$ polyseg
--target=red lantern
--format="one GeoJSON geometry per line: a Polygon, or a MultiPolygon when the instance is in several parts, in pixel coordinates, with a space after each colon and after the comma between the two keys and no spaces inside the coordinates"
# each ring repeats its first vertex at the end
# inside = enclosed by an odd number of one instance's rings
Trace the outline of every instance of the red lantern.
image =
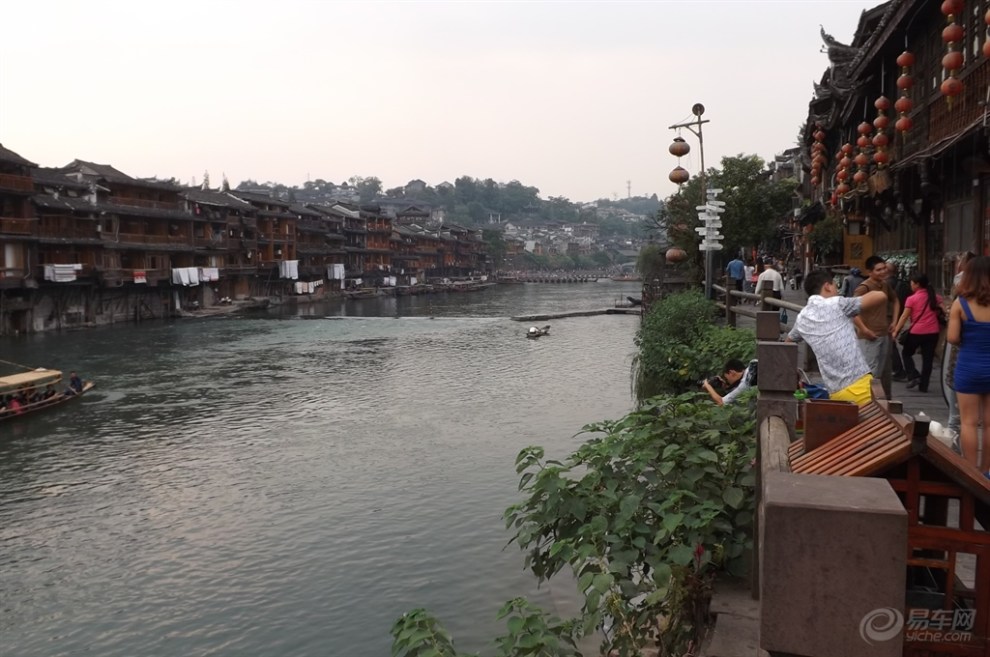
{"type": "Polygon", "coordinates": [[[689,172],[685,169],[683,167],[677,166],[669,173],[669,180],[674,183],[679,185],[685,183],[689,180],[690,176],[689,172]]]}
{"type": "Polygon", "coordinates": [[[848,193],[851,189],[849,185],[844,182],[836,187],[836,193],[841,196],[848,193]]]}
{"type": "Polygon", "coordinates": [[[868,148],[871,143],[869,136],[865,135],[861,135],[857,140],[857,146],[861,149],[868,148]]]}
{"type": "Polygon", "coordinates": [[[941,6],[942,13],[947,16],[952,16],[960,14],[963,8],[963,0],[944,0],[941,6]]]}
{"type": "Polygon", "coordinates": [[[864,121],[859,124],[857,129],[860,135],[868,135],[872,130],[872,126],[868,122],[864,121]]]}
{"type": "Polygon", "coordinates": [[[897,57],[896,62],[899,67],[906,68],[913,66],[915,62],[915,58],[913,54],[909,51],[905,51],[897,57]]]}
{"type": "Polygon", "coordinates": [[[887,111],[890,107],[890,101],[886,96],[881,96],[877,98],[874,104],[876,109],[880,111],[887,111]]]}
{"type": "Polygon", "coordinates": [[[903,133],[909,131],[913,126],[913,122],[911,118],[906,116],[902,116],[896,121],[895,125],[895,129],[903,133]]]}
{"type": "Polygon", "coordinates": [[[840,162],[840,167],[843,168],[847,168],[851,167],[853,163],[851,158],[847,156],[842,158],[840,162]]]}
{"type": "Polygon", "coordinates": [[[874,119],[873,125],[878,131],[882,131],[886,129],[889,125],[889,118],[885,115],[881,114],[874,119]]]}
{"type": "Polygon", "coordinates": [[[846,181],[848,177],[849,173],[846,169],[840,169],[836,174],[836,178],[840,181],[846,181]]]}
{"type": "Polygon", "coordinates": [[[683,249],[676,247],[672,247],[666,251],[665,257],[668,262],[675,263],[683,262],[687,257],[687,253],[683,249]]]}
{"type": "Polygon", "coordinates": [[[690,145],[681,137],[679,136],[674,138],[673,142],[668,149],[670,153],[678,158],[688,154],[690,151],[690,145]]]}
{"type": "Polygon", "coordinates": [[[817,175],[812,177],[811,182],[812,185],[817,187],[820,183],[820,179],[817,175]]]}
{"type": "Polygon", "coordinates": [[[903,91],[907,90],[913,87],[914,81],[913,77],[909,75],[906,74],[899,76],[896,83],[898,88],[903,91]]]}
{"type": "Polygon", "coordinates": [[[884,151],[877,151],[873,157],[874,162],[881,166],[886,165],[889,161],[889,155],[884,151]]]}
{"type": "Polygon", "coordinates": [[[964,33],[963,27],[957,23],[951,23],[945,27],[942,32],[942,38],[945,43],[952,43],[961,41],[964,33]]]}
{"type": "Polygon", "coordinates": [[[875,135],[872,141],[873,146],[879,149],[881,149],[885,147],[889,144],[889,140],[886,134],[880,131],[877,135],[875,135]]]}
{"type": "Polygon", "coordinates": [[[813,136],[816,141],[819,142],[823,142],[826,136],[824,132],[824,131],[820,130],[820,129],[815,132],[813,136]]]}
{"type": "Polygon", "coordinates": [[[909,97],[905,96],[901,96],[895,103],[895,110],[901,113],[905,113],[910,112],[913,107],[913,101],[909,97]]]}
{"type": "Polygon", "coordinates": [[[861,151],[856,157],[854,161],[857,166],[862,168],[868,166],[870,161],[869,155],[861,151]]]}
{"type": "Polygon", "coordinates": [[[847,142],[841,148],[841,152],[846,155],[850,155],[854,152],[854,148],[851,144],[847,142]]]}
{"type": "Polygon", "coordinates": [[[868,175],[866,171],[860,170],[855,173],[853,177],[853,181],[858,185],[864,184],[868,179],[868,175]]]}
{"type": "Polygon", "coordinates": [[[950,98],[957,95],[963,91],[963,83],[954,77],[947,77],[942,83],[940,89],[942,94],[950,98]]]}
{"type": "Polygon", "coordinates": [[[950,71],[954,71],[959,69],[962,67],[964,59],[963,53],[959,51],[950,51],[943,56],[942,61],[942,67],[950,71]]]}

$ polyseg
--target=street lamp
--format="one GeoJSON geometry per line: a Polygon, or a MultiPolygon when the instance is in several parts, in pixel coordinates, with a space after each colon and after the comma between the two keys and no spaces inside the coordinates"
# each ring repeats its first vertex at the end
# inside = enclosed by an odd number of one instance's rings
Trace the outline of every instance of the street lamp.
{"type": "MultiPolygon", "coordinates": [[[[708,197],[705,175],[704,146],[702,125],[711,121],[701,118],[705,111],[704,106],[700,103],[695,103],[692,108],[694,120],[669,126],[669,129],[678,130],[685,128],[695,135],[699,140],[701,195],[700,201],[702,206],[707,205],[708,197]]],[[[712,298],[712,278],[713,248],[705,248],[705,298],[712,298]]],[[[690,146],[678,135],[668,149],[672,154],[679,158],[690,151],[690,146]]],[[[691,175],[679,165],[669,174],[669,179],[679,185],[685,183],[691,175]]]]}

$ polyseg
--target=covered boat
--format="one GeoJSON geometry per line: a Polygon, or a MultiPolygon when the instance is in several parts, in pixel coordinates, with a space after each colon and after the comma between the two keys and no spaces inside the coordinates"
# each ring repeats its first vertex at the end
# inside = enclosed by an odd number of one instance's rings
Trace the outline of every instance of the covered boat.
{"type": "Polygon", "coordinates": [[[62,371],[44,368],[39,368],[34,370],[0,377],[0,421],[11,420],[41,410],[51,408],[80,397],[94,387],[94,383],[90,381],[84,382],[74,376],[67,385],[63,385],[63,376],[62,371]]]}

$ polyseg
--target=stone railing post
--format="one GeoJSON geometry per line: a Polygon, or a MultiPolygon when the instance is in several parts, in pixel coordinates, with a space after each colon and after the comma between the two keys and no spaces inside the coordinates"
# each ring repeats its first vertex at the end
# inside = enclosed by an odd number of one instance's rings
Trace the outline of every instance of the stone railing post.
{"type": "Polygon", "coordinates": [[[762,482],[762,541],[760,547],[760,647],[770,653],[814,657],[846,655],[861,657],[901,657],[904,637],[899,628],[893,633],[883,631],[895,625],[904,608],[907,565],[907,514],[896,493],[883,478],[805,475],[768,471],[762,482]]]}

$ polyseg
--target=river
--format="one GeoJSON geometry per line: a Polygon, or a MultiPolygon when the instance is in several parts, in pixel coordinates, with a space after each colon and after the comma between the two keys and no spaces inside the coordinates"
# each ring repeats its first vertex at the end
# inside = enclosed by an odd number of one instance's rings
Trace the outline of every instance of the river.
{"type": "Polygon", "coordinates": [[[513,461],[520,448],[537,443],[561,457],[581,441],[575,435],[585,423],[619,417],[631,409],[630,368],[638,316],[599,316],[554,320],[551,336],[531,341],[510,315],[607,307],[627,295],[638,295],[637,284],[507,285],[476,293],[331,302],[289,313],[129,325],[0,340],[0,359],[76,371],[98,386],[83,399],[28,421],[0,423],[0,652],[11,657],[228,655],[381,657],[390,654],[390,626],[402,612],[424,606],[440,618],[460,650],[491,653],[489,641],[504,629],[493,617],[504,601],[522,594],[552,609],[554,597],[522,568],[523,555],[514,544],[507,549],[502,510],[520,498],[513,461]]]}

